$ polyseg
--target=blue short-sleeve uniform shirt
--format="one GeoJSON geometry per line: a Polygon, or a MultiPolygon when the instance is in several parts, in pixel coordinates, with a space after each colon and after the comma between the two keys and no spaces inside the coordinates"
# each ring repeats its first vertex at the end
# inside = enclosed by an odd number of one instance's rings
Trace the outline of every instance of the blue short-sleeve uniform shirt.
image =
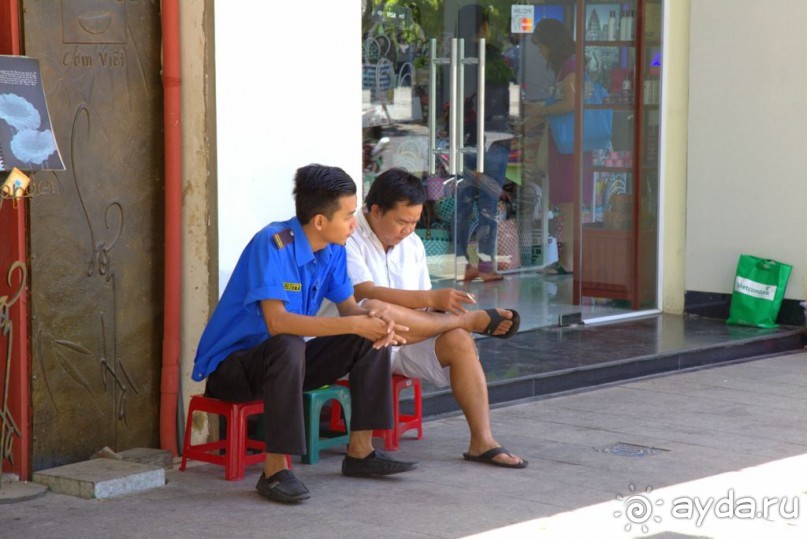
{"type": "Polygon", "coordinates": [[[346,271],[346,254],[344,246],[332,244],[314,253],[296,216],[288,221],[271,223],[255,235],[243,251],[221,298],[201,338],[197,351],[192,378],[197,381],[203,380],[232,352],[253,348],[270,337],[260,306],[261,300],[274,299],[283,301],[288,312],[302,315],[315,316],[324,298],[338,304],[353,295],[353,288],[346,271]]]}

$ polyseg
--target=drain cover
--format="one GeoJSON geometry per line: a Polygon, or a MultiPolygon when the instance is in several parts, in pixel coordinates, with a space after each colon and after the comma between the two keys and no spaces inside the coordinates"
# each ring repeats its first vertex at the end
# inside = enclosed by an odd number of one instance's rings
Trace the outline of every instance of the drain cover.
{"type": "Polygon", "coordinates": [[[618,442],[601,448],[597,448],[598,451],[618,456],[627,457],[642,457],[668,451],[669,450],[664,449],[644,446],[622,442],[618,442]]]}

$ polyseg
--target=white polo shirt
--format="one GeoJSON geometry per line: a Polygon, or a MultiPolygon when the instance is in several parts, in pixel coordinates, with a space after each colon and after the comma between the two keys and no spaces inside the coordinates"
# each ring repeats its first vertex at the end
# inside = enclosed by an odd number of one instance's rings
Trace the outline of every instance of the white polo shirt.
{"type": "Polygon", "coordinates": [[[408,290],[430,290],[431,286],[426,259],[425,248],[420,238],[413,232],[397,245],[386,251],[368,223],[364,211],[357,214],[358,227],[348,239],[346,245],[347,253],[348,275],[354,287],[359,284],[371,281],[377,286],[408,290]]]}
{"type": "MultiPolygon", "coordinates": [[[[357,214],[358,226],[346,243],[348,275],[353,286],[366,282],[372,282],[377,286],[407,290],[430,290],[431,286],[426,259],[425,248],[420,238],[413,233],[386,252],[380,241],[369,225],[363,212],[357,214]]],[[[441,366],[435,354],[435,337],[417,343],[391,347],[392,373],[428,380],[437,387],[444,387],[450,384],[450,370],[441,366]]],[[[332,316],[339,316],[335,304],[325,300],[319,315],[332,316]]]]}
{"type": "MultiPolygon", "coordinates": [[[[346,245],[348,273],[349,278],[354,287],[358,284],[371,281],[378,286],[408,290],[430,290],[432,286],[429,276],[425,248],[421,240],[416,234],[412,233],[397,245],[385,252],[381,242],[371,228],[363,211],[357,213],[358,227],[348,239],[346,245]],[[410,263],[406,263],[407,255],[412,256],[410,263]]],[[[324,300],[318,316],[339,316],[336,305],[329,301],[324,300]]]]}

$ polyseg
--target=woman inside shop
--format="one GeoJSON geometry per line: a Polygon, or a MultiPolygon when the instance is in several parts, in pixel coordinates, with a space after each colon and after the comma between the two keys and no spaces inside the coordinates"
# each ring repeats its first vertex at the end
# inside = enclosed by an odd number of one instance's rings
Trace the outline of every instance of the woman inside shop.
{"type": "MultiPolygon", "coordinates": [[[[537,45],[542,56],[546,59],[548,67],[555,73],[555,84],[553,92],[554,102],[537,109],[537,114],[547,116],[563,114],[575,111],[575,76],[577,65],[575,53],[575,43],[569,31],[561,21],[551,18],[544,18],[538,22],[532,35],[532,41],[537,45]]],[[[546,169],[549,181],[549,198],[551,206],[557,208],[555,235],[559,245],[559,261],[545,270],[549,273],[565,274],[573,271],[574,235],[574,154],[561,154],[550,132],[546,131],[545,139],[547,144],[548,161],[546,169]]]]}

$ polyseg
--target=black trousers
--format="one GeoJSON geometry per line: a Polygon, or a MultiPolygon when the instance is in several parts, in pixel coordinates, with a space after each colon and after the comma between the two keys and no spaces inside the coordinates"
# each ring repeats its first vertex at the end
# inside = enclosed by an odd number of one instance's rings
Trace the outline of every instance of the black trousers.
{"type": "Polygon", "coordinates": [[[391,366],[388,348],[374,350],[371,341],[355,335],[343,335],[316,338],[305,342],[301,336],[279,335],[270,338],[254,348],[232,353],[208,376],[205,394],[209,397],[238,402],[263,399],[265,408],[264,412],[266,452],[299,455],[306,453],[302,392],[330,384],[349,373],[352,413],[350,429],[354,431],[391,428],[393,424],[391,385],[391,366]]]}

